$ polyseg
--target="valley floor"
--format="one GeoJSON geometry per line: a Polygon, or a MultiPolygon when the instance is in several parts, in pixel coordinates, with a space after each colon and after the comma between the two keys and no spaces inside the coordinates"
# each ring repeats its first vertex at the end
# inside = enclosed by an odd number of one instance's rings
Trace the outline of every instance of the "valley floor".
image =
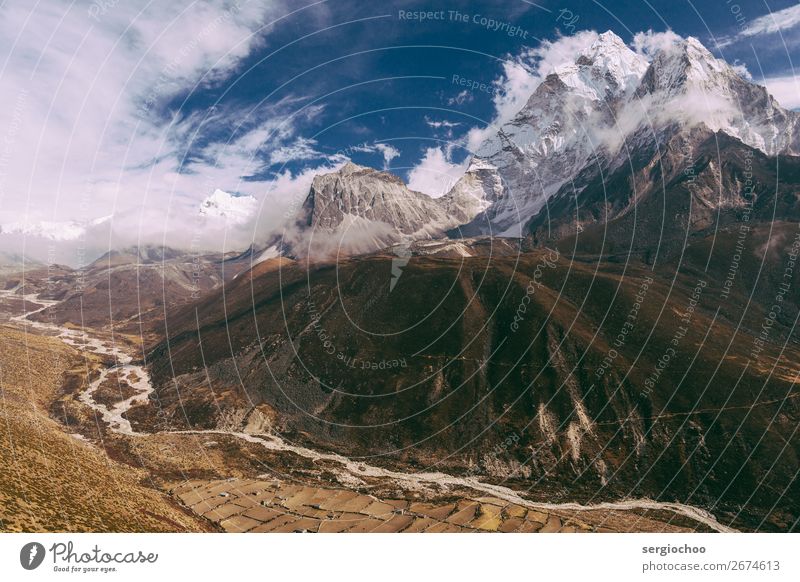
{"type": "Polygon", "coordinates": [[[286,443],[278,435],[215,431],[181,431],[137,432],[126,417],[129,409],[148,405],[152,390],[146,370],[135,363],[125,339],[43,323],[30,323],[25,316],[47,305],[28,296],[25,311],[0,328],[0,406],[4,420],[0,486],[0,529],[7,531],[167,531],[458,532],[727,531],[712,516],[696,508],[641,499],[587,506],[570,503],[534,503],[508,488],[440,473],[400,473],[286,443]]]}

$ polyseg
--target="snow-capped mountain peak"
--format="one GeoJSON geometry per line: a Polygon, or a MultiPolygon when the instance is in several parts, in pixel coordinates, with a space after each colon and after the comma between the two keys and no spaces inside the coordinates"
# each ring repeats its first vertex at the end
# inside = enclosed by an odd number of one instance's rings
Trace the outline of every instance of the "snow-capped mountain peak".
{"type": "MultiPolygon", "coordinates": [[[[581,65],[593,67],[593,74],[602,73],[605,81],[611,81],[626,92],[630,92],[634,90],[648,67],[649,63],[644,57],[630,49],[621,38],[611,31],[608,31],[599,35],[596,41],[589,47],[583,51],[574,64],[565,66],[570,70],[582,70],[581,65]]],[[[566,83],[565,74],[559,74],[566,83]]],[[[598,95],[602,98],[606,95],[598,95]]]]}
{"type": "Polygon", "coordinates": [[[493,205],[463,230],[472,235],[493,233],[505,236],[523,236],[523,225],[568,178],[578,172],[598,148],[598,139],[592,132],[599,123],[608,123],[608,118],[615,105],[632,94],[649,65],[645,57],[633,51],[612,31],[600,35],[571,62],[556,66],[534,92],[520,112],[479,147],[466,175],[456,185],[453,191],[475,191],[476,185],[484,188],[483,199],[492,201],[493,205]]]}
{"type": "Polygon", "coordinates": [[[642,81],[638,91],[639,94],[660,92],[665,95],[672,96],[694,89],[711,91],[725,86],[725,82],[730,76],[739,77],[726,62],[714,57],[696,38],[690,37],[656,53],[650,66],[642,81]]]}
{"type": "MultiPolygon", "coordinates": [[[[549,74],[554,75],[574,93],[592,101],[617,98],[621,93],[630,93],[635,89],[649,65],[646,59],[629,48],[620,37],[610,31],[600,35],[593,43],[581,52],[574,62],[567,62],[555,67],[549,74]]],[[[535,102],[527,104],[526,109],[537,107],[535,102]]]]}
{"type": "Polygon", "coordinates": [[[470,235],[487,234],[524,237],[526,222],[542,208],[546,201],[590,165],[606,162],[616,168],[631,151],[622,147],[625,143],[634,148],[648,148],[647,140],[660,139],[676,127],[688,130],[702,125],[713,131],[721,131],[769,155],[800,153],[800,115],[782,109],[764,88],[744,80],[726,61],[718,59],[695,38],[683,39],[657,52],[650,63],[644,55],[632,51],[614,32],[605,32],[580,53],[575,61],[555,67],[542,81],[519,113],[479,147],[466,174],[454,187],[453,192],[483,192],[481,199],[492,201],[492,205],[462,230],[470,235]]]}
{"type": "Polygon", "coordinates": [[[661,125],[678,122],[688,127],[703,124],[713,131],[722,131],[767,154],[796,153],[800,152],[799,116],[780,107],[765,88],[745,80],[724,60],[718,59],[695,38],[690,37],[656,53],[634,96],[646,110],[648,123],[661,125]]]}

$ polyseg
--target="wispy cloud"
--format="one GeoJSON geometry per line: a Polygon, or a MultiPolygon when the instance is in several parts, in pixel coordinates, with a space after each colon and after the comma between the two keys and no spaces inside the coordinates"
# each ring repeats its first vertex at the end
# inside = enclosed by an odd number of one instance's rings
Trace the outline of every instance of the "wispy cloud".
{"type": "Polygon", "coordinates": [[[287,164],[288,162],[311,160],[326,157],[324,154],[316,149],[317,141],[309,138],[299,137],[296,141],[289,145],[277,149],[272,152],[270,156],[270,164],[275,165],[287,164]]]}
{"type": "Polygon", "coordinates": [[[800,4],[761,16],[744,25],[737,34],[730,36],[721,38],[717,40],[718,47],[724,47],[729,46],[743,40],[763,35],[768,35],[792,29],[800,25],[800,4]]]}
{"type": "Polygon", "coordinates": [[[378,143],[374,145],[378,151],[383,155],[384,159],[384,169],[388,169],[390,165],[392,160],[400,156],[401,154],[399,150],[393,146],[385,143],[378,143]]]}
{"type": "MultiPolygon", "coordinates": [[[[188,0],[157,3],[138,1],[93,4],[53,0],[36,3],[7,3],[0,8],[0,50],[5,55],[0,80],[0,142],[0,224],[33,225],[40,223],[89,224],[98,217],[115,216],[108,224],[116,237],[133,243],[148,237],[170,243],[192,239],[198,227],[195,222],[200,203],[218,188],[263,198],[275,180],[252,180],[274,153],[296,144],[302,125],[311,121],[323,108],[303,106],[306,100],[287,98],[250,112],[216,107],[189,115],[169,111],[169,104],[177,97],[203,90],[235,75],[240,62],[262,44],[273,20],[288,13],[281,0],[267,2],[215,0],[200,3],[188,0]]],[[[213,247],[237,242],[217,234],[202,242],[213,247]]],[[[0,234],[0,245],[19,244],[18,240],[0,234]]],[[[280,188],[286,189],[292,176],[284,172],[280,188]]],[[[36,245],[31,238],[21,244],[36,245]]]]}
{"type": "Polygon", "coordinates": [[[465,103],[471,103],[474,99],[474,95],[470,91],[465,89],[460,92],[455,96],[448,99],[447,102],[448,106],[461,105],[465,103]]]}
{"type": "Polygon", "coordinates": [[[428,126],[434,129],[448,128],[452,128],[460,126],[462,124],[459,122],[451,122],[447,120],[434,120],[425,115],[425,121],[428,126]]]}
{"type": "Polygon", "coordinates": [[[354,146],[350,146],[345,152],[336,155],[339,157],[332,157],[328,159],[332,162],[337,164],[339,161],[348,159],[347,154],[358,152],[359,153],[372,153],[381,155],[384,161],[383,166],[384,170],[389,169],[392,160],[400,156],[401,154],[400,150],[389,144],[381,142],[375,143],[362,143],[354,146]]]}
{"type": "Polygon", "coordinates": [[[439,120],[432,119],[425,115],[425,122],[427,126],[434,130],[434,134],[438,137],[449,139],[453,138],[455,129],[463,125],[459,122],[452,122],[445,119],[439,120]]]}
{"type": "Polygon", "coordinates": [[[638,53],[650,59],[659,51],[663,50],[667,50],[678,42],[683,38],[670,30],[659,32],[651,30],[635,33],[633,38],[632,47],[638,53]]]}

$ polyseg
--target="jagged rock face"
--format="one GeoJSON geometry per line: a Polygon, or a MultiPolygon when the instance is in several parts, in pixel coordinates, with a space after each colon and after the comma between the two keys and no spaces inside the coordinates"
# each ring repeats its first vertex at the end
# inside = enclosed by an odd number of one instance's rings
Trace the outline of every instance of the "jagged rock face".
{"type": "Polygon", "coordinates": [[[578,192],[595,182],[603,182],[607,170],[614,171],[630,163],[631,157],[641,157],[641,151],[653,151],[677,134],[700,126],[731,136],[769,156],[800,153],[800,115],[780,107],[765,89],[741,78],[730,65],[716,58],[693,37],[657,53],[651,63],[629,49],[614,33],[605,33],[571,65],[559,67],[544,80],[518,115],[483,144],[474,157],[468,173],[453,189],[474,189],[479,172],[484,198],[494,203],[463,230],[471,235],[492,233],[508,236],[525,236],[525,224],[542,209],[547,200],[567,189],[578,192]]]}
{"type": "Polygon", "coordinates": [[[294,242],[292,250],[298,255],[310,254],[316,247],[333,247],[336,251],[345,253],[374,251],[399,241],[442,237],[446,230],[469,221],[485,206],[485,202],[469,192],[454,192],[437,199],[409,189],[400,178],[392,174],[348,163],[339,171],[315,177],[304,204],[298,224],[302,242],[294,242]]]}
{"type": "Polygon", "coordinates": [[[349,217],[390,225],[400,234],[413,235],[425,229],[430,222],[441,222],[444,218],[443,214],[431,198],[407,188],[400,178],[386,172],[382,172],[348,163],[340,171],[315,177],[305,204],[307,226],[324,230],[333,230],[345,223],[349,217]]]}

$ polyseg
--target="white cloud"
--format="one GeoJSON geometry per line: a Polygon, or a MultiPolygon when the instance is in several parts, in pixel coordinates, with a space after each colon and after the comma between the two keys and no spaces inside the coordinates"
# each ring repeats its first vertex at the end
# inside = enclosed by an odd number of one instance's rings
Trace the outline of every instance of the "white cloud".
{"type": "Polygon", "coordinates": [[[375,143],[375,149],[383,154],[384,160],[384,169],[388,169],[390,165],[392,160],[400,156],[401,154],[399,150],[393,146],[383,143],[375,143]]]}
{"type": "Polygon", "coordinates": [[[287,170],[280,173],[273,179],[255,184],[256,197],[230,195],[234,200],[231,206],[217,213],[210,209],[202,211],[203,205],[194,200],[168,200],[166,204],[150,204],[135,206],[121,210],[111,217],[86,223],[63,222],[52,225],[38,223],[25,226],[41,231],[26,233],[20,230],[3,236],[3,247],[7,252],[42,258],[75,266],[84,265],[111,248],[122,248],[140,244],[155,244],[196,251],[216,250],[221,251],[238,251],[255,242],[263,243],[265,235],[279,232],[297,216],[315,175],[337,170],[342,163],[334,165],[325,163],[295,174],[287,170]],[[55,244],[53,236],[40,236],[43,229],[60,233],[70,232],[69,240],[62,238],[55,244]]]}
{"type": "Polygon", "coordinates": [[[315,140],[300,137],[294,143],[277,149],[272,152],[270,156],[270,164],[276,165],[279,164],[285,164],[294,161],[301,161],[321,158],[326,156],[314,148],[318,144],[315,140]]]}
{"type": "Polygon", "coordinates": [[[462,124],[458,122],[452,122],[445,120],[438,121],[430,119],[428,116],[425,116],[425,121],[428,126],[434,129],[439,129],[444,128],[448,129],[457,127],[462,124]]]}
{"type": "MultiPolygon", "coordinates": [[[[113,214],[112,231],[134,243],[146,237],[186,240],[198,228],[193,223],[200,202],[217,188],[258,196],[269,187],[270,181],[243,181],[242,177],[258,172],[272,151],[293,144],[300,126],[322,111],[321,107],[302,108],[303,102],[291,98],[260,108],[257,117],[215,107],[206,112],[164,120],[164,105],[172,98],[227,78],[264,37],[255,33],[284,11],[281,0],[266,2],[215,0],[200,3],[188,0],[158,3],[139,1],[112,3],[102,10],[95,4],[53,0],[36,3],[8,3],[0,9],[0,50],[5,56],[0,76],[0,166],[0,224],[85,224],[96,218],[113,214]],[[203,160],[184,159],[188,152],[197,152],[192,142],[212,128],[217,134],[220,128],[231,132],[228,143],[211,143],[201,153],[203,160]]],[[[15,244],[14,237],[1,235],[0,245],[15,244]]],[[[208,237],[209,248],[219,248],[220,238],[208,237]]]]}
{"type": "Polygon", "coordinates": [[[533,62],[537,79],[542,79],[563,64],[574,62],[580,54],[592,45],[598,38],[598,32],[591,30],[584,30],[570,36],[563,36],[553,41],[546,40],[538,47],[528,50],[524,57],[533,62]]]}
{"type": "Polygon", "coordinates": [[[384,161],[383,168],[385,170],[389,169],[392,160],[400,156],[401,154],[400,150],[390,144],[379,142],[374,144],[364,143],[349,147],[336,155],[329,158],[330,163],[337,163],[349,159],[348,155],[355,152],[362,153],[376,153],[382,155],[384,161]]]}
{"type": "Polygon", "coordinates": [[[800,109],[800,78],[793,75],[788,76],[769,78],[760,81],[782,106],[788,109],[800,109]]]}
{"type": "Polygon", "coordinates": [[[652,29],[645,32],[639,32],[634,35],[632,45],[634,50],[638,53],[650,59],[657,52],[663,50],[667,50],[683,39],[671,30],[660,32],[654,32],[652,29]]]}
{"type": "Polygon", "coordinates": [[[800,25],[800,4],[798,4],[756,19],[741,32],[745,36],[751,36],[759,34],[767,34],[789,29],[800,25]]]}
{"type": "Polygon", "coordinates": [[[543,78],[536,70],[532,70],[523,59],[504,61],[503,66],[503,75],[495,82],[496,90],[493,97],[495,109],[496,122],[500,124],[510,120],[526,103],[543,78]]]}
{"type": "Polygon", "coordinates": [[[270,232],[290,224],[297,217],[308,194],[314,178],[317,174],[333,172],[337,170],[347,162],[343,160],[333,165],[327,164],[308,168],[298,173],[294,173],[288,170],[283,171],[267,184],[257,214],[257,225],[254,229],[259,232],[270,232]]]}
{"type": "Polygon", "coordinates": [[[7,223],[0,226],[0,232],[7,234],[19,234],[27,236],[35,236],[58,242],[65,241],[71,241],[79,239],[86,231],[86,226],[80,223],[69,221],[42,221],[37,223],[27,223],[23,222],[13,223],[7,223]]]}
{"type": "Polygon", "coordinates": [[[741,40],[758,36],[772,34],[783,31],[792,29],[800,25],[800,3],[793,6],[774,12],[765,15],[755,19],[751,22],[743,27],[737,34],[732,37],[720,39],[717,44],[721,47],[730,45],[741,40]]]}
{"type": "Polygon", "coordinates": [[[435,120],[425,116],[425,122],[427,126],[434,130],[437,137],[448,139],[452,139],[454,136],[454,129],[463,125],[459,122],[453,122],[446,120],[435,120]]]}
{"type": "Polygon", "coordinates": [[[465,89],[458,93],[455,97],[449,98],[447,102],[448,106],[459,105],[466,103],[472,102],[474,99],[474,95],[470,91],[465,89]]]}
{"type": "MultiPolygon", "coordinates": [[[[261,114],[265,121],[253,124],[252,120],[239,131],[237,126],[244,123],[241,112],[237,110],[216,113],[212,119],[206,119],[195,113],[190,119],[182,120],[173,126],[173,133],[192,134],[201,130],[202,124],[214,127],[231,128],[232,135],[225,141],[214,141],[201,150],[203,172],[209,175],[219,175],[226,187],[234,188],[230,181],[237,182],[235,190],[248,185],[238,184],[240,179],[258,173],[265,166],[262,157],[268,158],[268,165],[285,164],[291,161],[318,159],[326,159],[330,156],[316,150],[317,141],[298,136],[299,127],[312,121],[325,109],[318,105],[298,107],[298,99],[286,98],[276,103],[261,107],[261,114]]],[[[187,142],[190,137],[183,137],[178,141],[187,142]]]]}
{"type": "Polygon", "coordinates": [[[439,147],[427,148],[423,159],[409,173],[408,187],[413,190],[425,193],[435,198],[440,197],[448,193],[453,186],[466,170],[469,160],[459,164],[452,163],[449,155],[439,147]]]}
{"type": "Polygon", "coordinates": [[[750,81],[752,81],[753,78],[746,65],[743,63],[736,61],[731,66],[735,73],[744,79],[750,81]]]}

